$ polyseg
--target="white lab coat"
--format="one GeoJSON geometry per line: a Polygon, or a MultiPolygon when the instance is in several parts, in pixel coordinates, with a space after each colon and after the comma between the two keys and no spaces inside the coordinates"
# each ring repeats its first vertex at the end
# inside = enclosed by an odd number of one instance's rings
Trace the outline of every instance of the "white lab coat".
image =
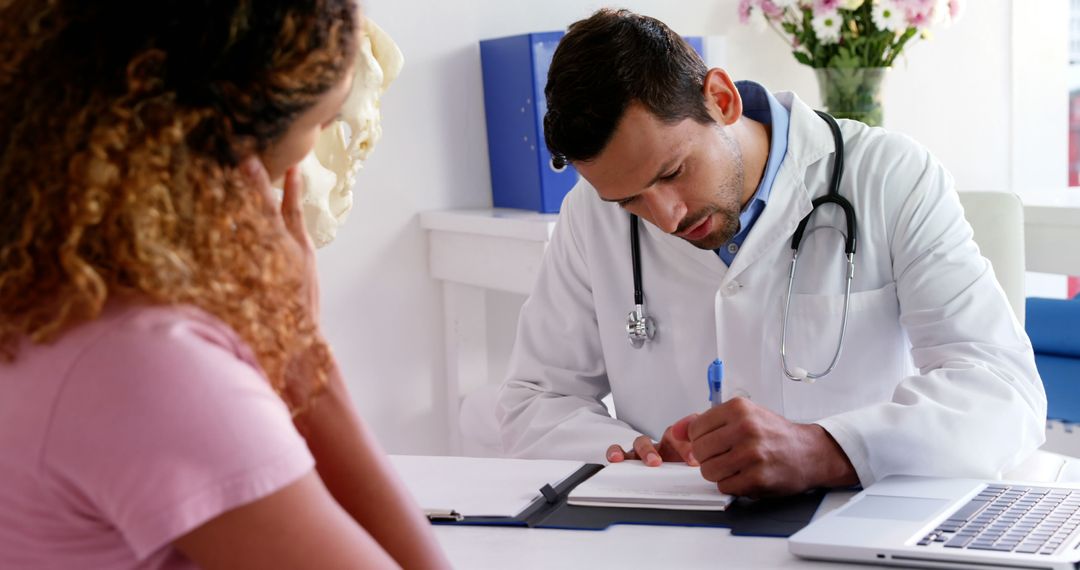
{"type": "MultiPolygon", "coordinates": [[[[645,222],[640,236],[646,310],[657,320],[658,335],[641,349],[631,348],[624,326],[633,301],[628,215],[615,204],[602,202],[584,180],[568,194],[532,294],[523,307],[509,372],[496,406],[504,453],[515,457],[572,458],[602,462],[609,444],[628,446],[641,433],[656,439],[678,418],[708,408],[706,370],[715,356],[725,360],[724,398],[741,395],[794,421],[820,423],[844,449],[864,486],[893,473],[945,476],[996,477],[1019,463],[1044,441],[1046,400],[1029,341],[985,259],[979,255],[949,175],[925,149],[907,137],[840,120],[847,155],[840,193],[852,202],[858,219],[856,265],[846,340],[836,369],[812,385],[785,378],[779,356],[782,316],[791,254],[790,237],[816,197],[826,194],[835,146],[827,124],[792,93],[779,93],[777,99],[791,111],[788,149],[766,207],[728,269],[714,252],[700,249],[645,222]],[[600,400],[611,392],[618,419],[612,418],[600,400]]],[[[804,238],[789,323],[789,364],[820,372],[832,357],[840,327],[846,266],[838,232],[823,230],[804,238]]],[[[824,206],[809,226],[843,227],[839,208],[824,206]]]]}

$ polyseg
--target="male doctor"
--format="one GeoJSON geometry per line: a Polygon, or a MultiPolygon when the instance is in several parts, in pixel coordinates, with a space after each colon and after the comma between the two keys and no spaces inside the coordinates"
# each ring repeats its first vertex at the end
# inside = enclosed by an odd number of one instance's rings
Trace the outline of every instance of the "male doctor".
{"type": "Polygon", "coordinates": [[[824,372],[835,354],[845,312],[845,218],[833,203],[817,207],[802,239],[786,328],[787,375],[780,354],[794,233],[816,198],[826,195],[838,158],[830,125],[792,93],[771,94],[755,82],[733,82],[722,69],[707,69],[694,51],[662,22],[626,11],[603,10],[572,25],[555,53],[547,81],[546,138],[553,155],[565,157],[585,179],[567,195],[533,293],[523,307],[508,379],[499,392],[496,411],[505,453],[517,457],[661,461],[686,461],[726,493],[748,496],[791,494],[813,487],[869,484],[889,474],[998,477],[1043,443],[1046,401],[1029,341],[971,236],[949,174],[924,148],[908,138],[851,121],[839,121],[844,151],[839,193],[853,204],[858,237],[844,342],[835,368],[813,383],[806,374],[824,372]],[[645,312],[655,320],[656,334],[636,349],[627,337],[627,314],[634,306],[630,213],[640,217],[640,260],[645,312]],[[724,361],[723,405],[709,408],[706,371],[716,356],[724,361]],[[612,393],[617,420],[600,400],[612,393]]]}

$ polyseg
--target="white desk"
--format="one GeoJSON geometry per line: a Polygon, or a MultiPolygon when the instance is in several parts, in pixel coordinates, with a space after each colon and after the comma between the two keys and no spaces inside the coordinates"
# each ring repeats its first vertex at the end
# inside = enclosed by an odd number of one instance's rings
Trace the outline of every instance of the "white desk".
{"type": "MultiPolygon", "coordinates": [[[[430,274],[443,282],[448,431],[451,453],[458,453],[461,447],[458,417],[461,396],[488,382],[485,289],[528,295],[536,278],[544,251],[558,215],[503,209],[477,210],[432,211],[421,213],[421,226],[429,232],[430,274]]],[[[1024,203],[1026,266],[1030,271],[1080,275],[1080,189],[1027,193],[1021,197],[1024,203]]]]}
{"type": "MultiPolygon", "coordinates": [[[[492,526],[435,525],[435,533],[455,568],[470,569],[589,568],[714,568],[720,566],[731,568],[786,568],[804,564],[789,553],[785,538],[733,537],[726,528],[652,525],[614,525],[605,530],[569,530],[492,526]]],[[[464,513],[512,513],[541,498],[538,488],[544,481],[560,480],[578,468],[578,462],[551,463],[537,461],[502,459],[478,459],[414,456],[392,456],[391,460],[405,485],[423,508],[455,508],[464,513]]],[[[850,491],[829,493],[818,510],[820,515],[841,505],[855,494],[850,491]]]]}
{"type": "MultiPolygon", "coordinates": [[[[454,567],[468,570],[497,569],[529,570],[536,569],[651,569],[745,569],[830,568],[834,569],[881,568],[876,566],[803,560],[789,554],[786,539],[732,536],[725,528],[647,525],[614,525],[603,531],[536,529],[513,527],[436,525],[435,534],[454,567]]],[[[1035,482],[1080,482],[1080,461],[1054,454],[1038,452],[1009,474],[1005,478],[1035,482]]],[[[827,495],[817,513],[818,517],[842,505],[856,493],[849,491],[836,491],[827,495]]],[[[419,484],[405,476],[406,486],[419,484]]]]}
{"type": "Polygon", "coordinates": [[[616,569],[620,570],[643,569],[659,570],[676,568],[681,570],[704,569],[838,569],[879,568],[881,567],[802,560],[788,553],[786,540],[776,538],[736,537],[722,528],[628,525],[617,525],[603,531],[584,531],[493,527],[436,526],[436,536],[455,568],[478,570],[616,569]]]}

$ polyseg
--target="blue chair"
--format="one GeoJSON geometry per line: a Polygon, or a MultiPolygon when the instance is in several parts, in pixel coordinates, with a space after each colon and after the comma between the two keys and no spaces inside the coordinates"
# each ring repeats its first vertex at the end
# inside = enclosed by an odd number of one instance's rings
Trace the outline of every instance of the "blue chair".
{"type": "Polygon", "coordinates": [[[1080,424],[1080,298],[1071,300],[1028,297],[1026,301],[1026,320],[1025,327],[1034,348],[1036,364],[1043,381],[1048,401],[1048,419],[1080,424]]]}

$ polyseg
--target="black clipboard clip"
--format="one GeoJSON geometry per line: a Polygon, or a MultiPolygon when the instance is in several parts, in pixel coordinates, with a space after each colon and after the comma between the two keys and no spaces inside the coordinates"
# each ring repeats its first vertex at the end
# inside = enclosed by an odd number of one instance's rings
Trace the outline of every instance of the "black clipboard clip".
{"type": "Polygon", "coordinates": [[[540,488],[540,492],[544,499],[547,504],[556,504],[559,500],[560,497],[557,491],[549,484],[545,484],[544,486],[540,488]]]}
{"type": "Polygon", "coordinates": [[[454,510],[425,509],[424,513],[427,519],[431,522],[459,522],[465,519],[463,515],[454,510]]]}

